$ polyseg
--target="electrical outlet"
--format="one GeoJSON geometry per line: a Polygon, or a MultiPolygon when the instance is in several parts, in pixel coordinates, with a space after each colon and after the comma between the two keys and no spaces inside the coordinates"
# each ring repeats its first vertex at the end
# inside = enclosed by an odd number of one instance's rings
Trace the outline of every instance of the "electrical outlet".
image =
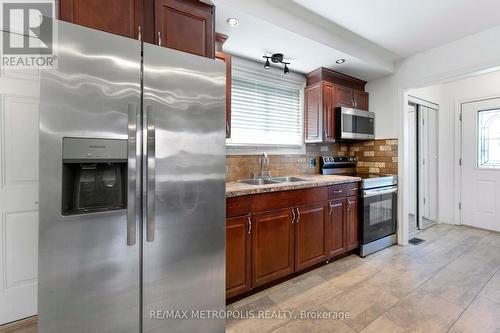
{"type": "Polygon", "coordinates": [[[320,151],[324,152],[328,152],[328,146],[324,145],[323,144],[320,148],[320,151]]]}
{"type": "Polygon", "coordinates": [[[316,159],[314,158],[310,158],[309,162],[310,166],[311,167],[315,167],[316,165],[316,159]]]}

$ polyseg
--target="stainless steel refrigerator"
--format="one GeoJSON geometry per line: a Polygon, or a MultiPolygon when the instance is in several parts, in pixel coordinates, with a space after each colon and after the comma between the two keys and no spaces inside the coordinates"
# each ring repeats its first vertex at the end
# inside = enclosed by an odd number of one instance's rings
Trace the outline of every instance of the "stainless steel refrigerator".
{"type": "Polygon", "coordinates": [[[104,332],[224,332],[225,321],[201,311],[223,311],[225,305],[225,67],[217,61],[54,20],[58,37],[58,68],[44,70],[41,75],[40,108],[40,173],[38,333],[104,332]]]}

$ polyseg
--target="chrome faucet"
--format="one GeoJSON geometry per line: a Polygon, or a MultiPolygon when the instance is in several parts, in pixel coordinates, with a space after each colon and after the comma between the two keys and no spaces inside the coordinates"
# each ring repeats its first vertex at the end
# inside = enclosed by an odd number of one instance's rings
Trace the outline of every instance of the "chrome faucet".
{"type": "MultiPolygon", "coordinates": [[[[267,153],[266,154],[265,152],[261,154],[260,167],[260,177],[264,177],[264,165],[269,165],[269,159],[267,153]]],[[[270,173],[269,171],[269,175],[270,177],[270,173]]]]}

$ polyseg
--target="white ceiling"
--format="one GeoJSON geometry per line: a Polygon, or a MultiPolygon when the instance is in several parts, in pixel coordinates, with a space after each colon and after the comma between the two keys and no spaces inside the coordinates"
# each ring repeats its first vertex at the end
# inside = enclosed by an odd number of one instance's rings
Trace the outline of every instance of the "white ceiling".
{"type": "Polygon", "coordinates": [[[291,0],[296,3],[361,36],[402,57],[408,56],[461,38],[487,29],[500,24],[500,0],[350,0],[291,0]]]}
{"type": "Polygon", "coordinates": [[[339,31],[330,29],[336,25],[322,17],[307,10],[289,0],[282,1],[286,6],[287,10],[276,6],[278,1],[252,0],[214,0],[216,7],[216,31],[230,36],[222,48],[225,52],[264,63],[263,54],[284,53],[286,60],[291,61],[290,70],[302,73],[307,73],[323,66],[363,79],[368,80],[387,75],[393,72],[393,64],[397,56],[370,42],[339,27],[339,31]],[[239,19],[239,25],[235,27],[228,26],[225,20],[230,17],[235,17],[239,19]],[[339,65],[334,62],[341,58],[347,59],[344,64],[339,65]],[[306,12],[312,15],[305,20],[301,16],[306,12]],[[294,13],[287,11],[293,8],[299,11],[294,13]],[[317,24],[322,22],[323,26],[317,24]]]}

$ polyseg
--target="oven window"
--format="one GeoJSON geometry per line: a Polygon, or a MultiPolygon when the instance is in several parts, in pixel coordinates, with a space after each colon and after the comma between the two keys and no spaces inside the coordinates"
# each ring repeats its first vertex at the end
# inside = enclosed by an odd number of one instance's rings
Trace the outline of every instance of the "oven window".
{"type": "Polygon", "coordinates": [[[380,223],[386,222],[392,219],[393,212],[392,205],[392,197],[386,200],[376,201],[369,204],[370,216],[369,222],[370,226],[376,225],[380,223]]]}

